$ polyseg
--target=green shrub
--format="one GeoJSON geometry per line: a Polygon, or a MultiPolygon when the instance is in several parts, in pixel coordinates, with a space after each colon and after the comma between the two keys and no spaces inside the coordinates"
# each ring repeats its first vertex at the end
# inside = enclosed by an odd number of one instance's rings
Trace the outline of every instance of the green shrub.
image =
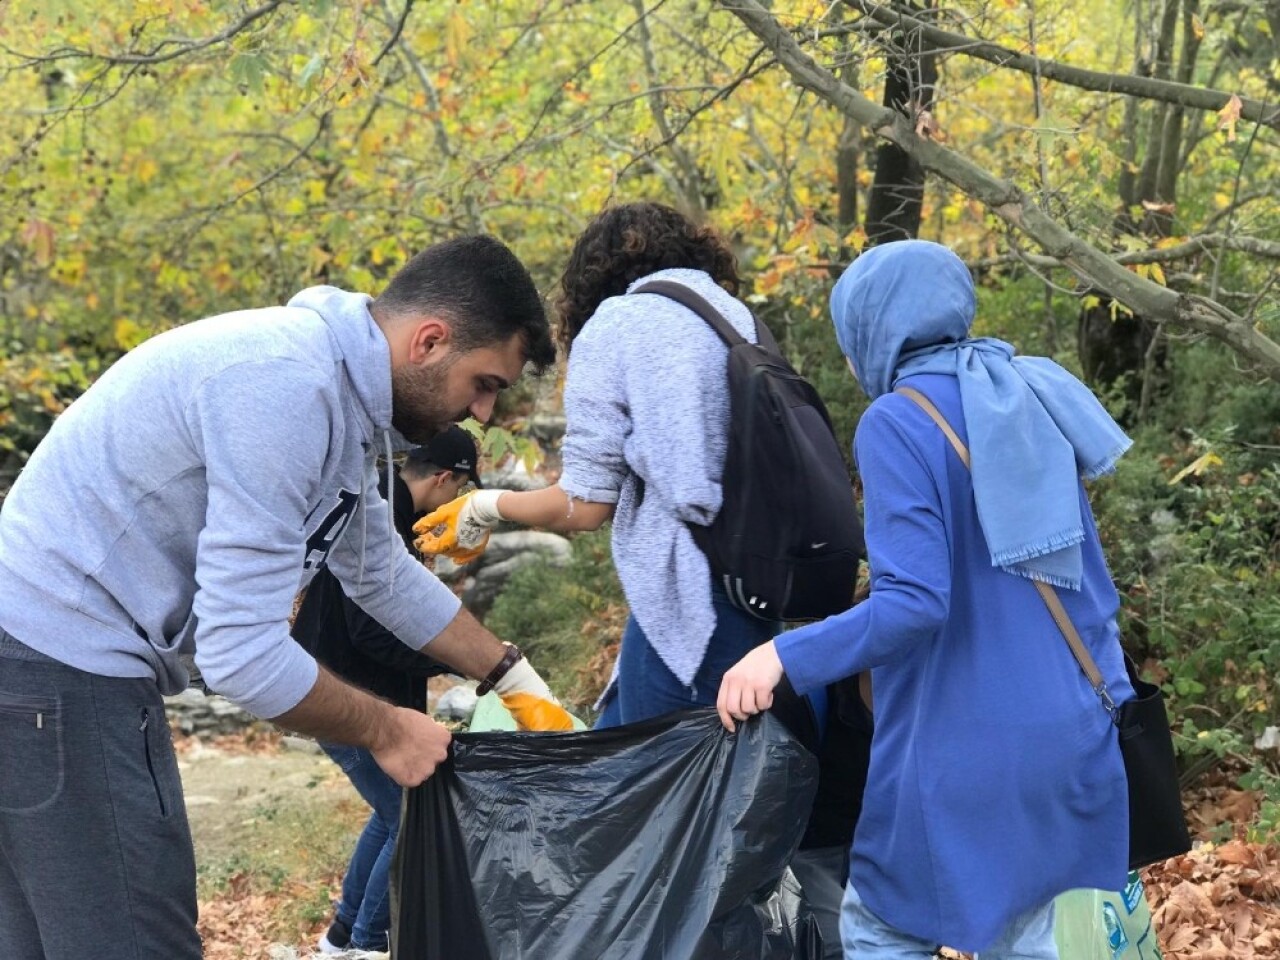
{"type": "Polygon", "coordinates": [[[1280,802],[1280,781],[1270,772],[1267,759],[1252,748],[1253,740],[1268,726],[1280,723],[1280,512],[1280,467],[1273,463],[1259,470],[1250,448],[1215,447],[1197,438],[1179,448],[1177,455],[1158,452],[1168,436],[1155,428],[1142,434],[1114,478],[1099,485],[1094,504],[1112,572],[1122,596],[1122,625],[1126,646],[1166,690],[1184,768],[1206,770],[1215,758],[1237,757],[1249,769],[1244,782],[1262,790],[1269,804],[1280,802]],[[1176,482],[1170,482],[1193,463],[1197,467],[1176,482]]]}
{"type": "Polygon", "coordinates": [[[510,579],[485,618],[486,626],[501,638],[519,644],[556,693],[571,709],[584,714],[605,686],[626,617],[625,600],[611,560],[609,527],[573,537],[570,564],[561,568],[541,559],[520,569],[510,579]]]}
{"type": "Polygon", "coordinates": [[[57,352],[0,357],[0,494],[4,491],[61,412],[87,389],[104,364],[96,355],[83,360],[67,348],[57,352]]]}

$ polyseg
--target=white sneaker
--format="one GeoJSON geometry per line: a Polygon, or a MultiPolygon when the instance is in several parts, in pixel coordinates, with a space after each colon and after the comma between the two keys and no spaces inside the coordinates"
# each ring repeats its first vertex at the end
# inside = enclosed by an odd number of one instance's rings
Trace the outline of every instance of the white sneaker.
{"type": "Polygon", "coordinates": [[[337,946],[330,941],[327,933],[320,938],[316,948],[321,954],[335,956],[343,955],[347,953],[347,948],[342,946],[337,946]]]}
{"type": "Polygon", "coordinates": [[[347,951],[350,938],[350,929],[335,919],[317,944],[317,948],[321,954],[335,956],[342,954],[347,951]]]}

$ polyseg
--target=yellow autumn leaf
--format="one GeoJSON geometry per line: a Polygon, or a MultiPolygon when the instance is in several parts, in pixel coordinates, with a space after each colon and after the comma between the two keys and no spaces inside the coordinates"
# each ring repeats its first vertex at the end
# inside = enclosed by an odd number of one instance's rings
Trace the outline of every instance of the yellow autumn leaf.
{"type": "Polygon", "coordinates": [[[331,252],[318,245],[314,245],[311,249],[308,255],[308,265],[311,275],[318,275],[324,267],[334,259],[331,252]]]}
{"type": "Polygon", "coordinates": [[[123,350],[129,350],[136,346],[146,338],[146,334],[139,325],[129,318],[123,317],[117,320],[114,326],[113,333],[116,344],[123,350]]]}
{"type": "Polygon", "coordinates": [[[464,50],[472,35],[470,26],[460,9],[455,9],[446,22],[445,41],[446,57],[451,67],[457,67],[462,58],[464,50]]]}
{"type": "Polygon", "coordinates": [[[33,217],[25,224],[21,233],[21,238],[33,252],[38,266],[47,267],[53,263],[55,250],[55,235],[53,226],[47,222],[33,217]]]}
{"type": "Polygon", "coordinates": [[[1209,451],[1197,458],[1191,463],[1178,472],[1167,484],[1171,486],[1177,484],[1190,475],[1200,476],[1209,468],[1215,466],[1221,466],[1223,462],[1219,456],[1211,451],[1209,451]]]}
{"type": "Polygon", "coordinates": [[[155,161],[148,157],[142,159],[138,164],[135,171],[138,179],[144,185],[150,182],[157,175],[159,168],[155,161]]]}
{"type": "Polygon", "coordinates": [[[1226,104],[1217,112],[1218,120],[1217,130],[1227,130],[1227,142],[1233,142],[1237,139],[1236,126],[1241,116],[1242,102],[1238,94],[1233,94],[1226,104]]]}
{"type": "Polygon", "coordinates": [[[1152,263],[1150,266],[1150,278],[1162,286],[1167,286],[1165,275],[1162,268],[1159,263],[1152,263]]]}
{"type": "Polygon", "coordinates": [[[314,36],[319,26],[317,21],[305,13],[300,13],[295,20],[293,28],[293,33],[296,38],[302,40],[307,40],[314,36]]]}
{"type": "Polygon", "coordinates": [[[791,254],[803,247],[808,245],[814,224],[811,215],[806,215],[796,222],[788,238],[781,246],[784,253],[791,254]]]}

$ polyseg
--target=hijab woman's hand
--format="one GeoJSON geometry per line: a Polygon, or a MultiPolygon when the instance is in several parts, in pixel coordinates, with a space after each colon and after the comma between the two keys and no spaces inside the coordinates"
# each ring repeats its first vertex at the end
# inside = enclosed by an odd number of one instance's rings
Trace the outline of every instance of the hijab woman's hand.
{"type": "Polygon", "coordinates": [[[735,729],[735,720],[744,720],[748,717],[768,709],[773,703],[773,691],[784,675],[784,669],[772,640],[754,649],[724,674],[717,699],[717,708],[724,726],[732,733],[735,729]]]}

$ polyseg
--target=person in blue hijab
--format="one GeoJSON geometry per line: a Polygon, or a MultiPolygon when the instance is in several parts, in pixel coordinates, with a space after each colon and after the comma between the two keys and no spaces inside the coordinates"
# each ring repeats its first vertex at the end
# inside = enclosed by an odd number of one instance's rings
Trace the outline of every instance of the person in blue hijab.
{"type": "Polygon", "coordinates": [[[853,449],[862,481],[872,590],[867,601],[839,615],[785,633],[745,657],[724,676],[717,705],[726,726],[768,707],[783,674],[801,694],[870,668],[875,700],[875,729],[863,809],[854,835],[841,921],[845,955],[860,960],[929,959],[940,945],[980,954],[983,959],[1049,960],[1059,957],[1053,939],[1053,897],[1073,887],[1123,888],[1128,854],[1127,785],[1115,730],[1031,581],[1052,584],[1100,669],[1116,704],[1131,698],[1116,621],[1119,601],[1105,562],[1082,481],[1109,472],[1131,443],[1089,389],[1047,358],[1020,357],[1003,341],[968,336],[977,305],[971,275],[956,254],[935,242],[901,241],[876,247],[860,256],[838,281],[830,302],[837,338],[861,387],[874,400],[858,424],[853,449]],[[971,472],[927,413],[898,388],[912,387],[935,405],[971,451],[971,472]]]}

